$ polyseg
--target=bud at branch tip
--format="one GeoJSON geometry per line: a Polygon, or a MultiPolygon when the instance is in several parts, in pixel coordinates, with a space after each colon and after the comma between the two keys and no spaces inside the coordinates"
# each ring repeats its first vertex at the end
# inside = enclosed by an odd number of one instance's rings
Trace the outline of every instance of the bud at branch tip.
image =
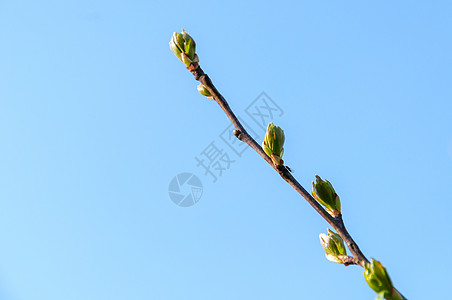
{"type": "Polygon", "coordinates": [[[188,70],[192,71],[197,69],[198,67],[199,58],[195,52],[196,48],[196,43],[189,34],[182,29],[181,33],[174,32],[169,44],[172,51],[184,64],[188,70]]]}

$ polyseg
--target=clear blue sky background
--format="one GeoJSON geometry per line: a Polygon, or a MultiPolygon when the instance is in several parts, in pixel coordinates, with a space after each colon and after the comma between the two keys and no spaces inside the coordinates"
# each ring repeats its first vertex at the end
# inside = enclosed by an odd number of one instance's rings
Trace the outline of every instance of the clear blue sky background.
{"type": "Polygon", "coordinates": [[[450,289],[452,145],[452,4],[448,1],[302,1],[289,2],[197,1],[11,1],[0,1],[0,299],[5,300],[228,299],[373,299],[375,294],[364,281],[362,268],[343,266],[326,261],[317,236],[326,230],[328,224],[255,153],[247,150],[241,158],[229,153],[234,162],[214,184],[194,160],[212,141],[225,151],[230,151],[218,135],[230,124],[217,105],[198,94],[194,78],[168,49],[172,32],[184,28],[195,38],[201,64],[239,115],[264,90],[285,112],[274,121],[286,130],[285,160],[301,183],[308,188],[316,173],[332,182],[340,196],[346,225],[366,255],[383,261],[396,285],[409,299],[446,299],[450,289]],[[173,176],[183,172],[195,173],[204,185],[201,201],[188,208],[178,207],[169,199],[168,186],[173,176]]]}

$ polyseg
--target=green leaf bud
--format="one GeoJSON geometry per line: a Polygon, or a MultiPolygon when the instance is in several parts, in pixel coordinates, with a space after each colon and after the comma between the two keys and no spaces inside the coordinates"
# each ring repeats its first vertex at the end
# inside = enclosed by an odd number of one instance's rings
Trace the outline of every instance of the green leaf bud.
{"type": "Polygon", "coordinates": [[[182,29],[182,33],[174,32],[170,41],[170,48],[173,53],[180,59],[189,70],[194,70],[198,68],[199,59],[196,53],[195,54],[196,48],[196,43],[189,34],[182,29]]]}
{"type": "Polygon", "coordinates": [[[278,166],[284,164],[282,158],[284,151],[284,147],[285,138],[284,131],[280,127],[276,126],[271,122],[268,125],[264,140],[262,146],[264,151],[272,160],[274,164],[278,166]]]}
{"type": "Polygon", "coordinates": [[[211,94],[203,84],[199,84],[197,87],[197,89],[199,92],[200,93],[208,98],[213,100],[213,96],[211,94]]]}
{"type": "Polygon", "coordinates": [[[343,264],[344,262],[342,258],[347,256],[346,248],[342,239],[338,234],[334,232],[327,228],[328,235],[324,234],[323,233],[319,235],[320,241],[321,244],[326,253],[326,258],[331,261],[334,262],[343,264]]]}
{"type": "Polygon", "coordinates": [[[364,275],[365,279],[371,288],[378,294],[377,299],[380,297],[380,299],[399,299],[400,294],[393,288],[392,282],[386,270],[380,262],[372,258],[370,263],[366,263],[364,267],[365,267],[364,275]]]}
{"type": "Polygon", "coordinates": [[[338,216],[341,212],[341,204],[339,196],[336,193],[331,183],[327,180],[322,180],[319,175],[315,175],[316,177],[316,181],[312,183],[312,189],[311,193],[314,198],[321,204],[325,206],[326,210],[334,217],[338,216]]]}

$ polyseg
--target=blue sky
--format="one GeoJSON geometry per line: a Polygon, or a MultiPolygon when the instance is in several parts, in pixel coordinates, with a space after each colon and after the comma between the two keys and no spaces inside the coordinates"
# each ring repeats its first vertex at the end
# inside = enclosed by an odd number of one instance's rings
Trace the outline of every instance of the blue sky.
{"type": "Polygon", "coordinates": [[[450,186],[452,179],[452,42],[451,3],[447,1],[345,1],[221,2],[79,1],[0,1],[0,141],[0,300],[197,299],[372,299],[376,296],[363,279],[362,268],[346,267],[326,261],[317,236],[328,228],[327,223],[259,157],[249,149],[238,157],[219,136],[230,123],[216,104],[199,95],[194,78],[168,49],[171,34],[184,28],[195,38],[201,65],[235,110],[258,135],[262,133],[245,110],[263,92],[284,111],[273,120],[286,131],[285,161],[307,189],[316,174],[331,181],[341,197],[345,224],[366,255],[383,261],[396,287],[411,299],[436,299],[448,294],[450,239],[450,186]],[[202,182],[203,192],[199,202],[188,208],[173,204],[167,191],[172,178],[183,172],[194,174],[202,182]],[[233,161],[214,182],[195,161],[212,142],[233,161]]]}

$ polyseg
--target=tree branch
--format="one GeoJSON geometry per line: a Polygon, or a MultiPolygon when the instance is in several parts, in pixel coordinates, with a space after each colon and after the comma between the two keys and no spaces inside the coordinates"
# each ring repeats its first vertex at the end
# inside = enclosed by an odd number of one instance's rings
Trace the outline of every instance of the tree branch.
{"type": "Polygon", "coordinates": [[[359,265],[359,262],[357,258],[350,256],[343,256],[339,258],[343,261],[344,266],[355,265],[359,265]]]}
{"type": "Polygon", "coordinates": [[[198,67],[194,70],[190,70],[197,81],[201,82],[210,93],[215,101],[217,102],[235,127],[234,134],[237,138],[248,145],[253,149],[278,172],[279,175],[287,182],[336,230],[336,231],[347,245],[353,255],[352,257],[348,256],[344,265],[359,265],[364,268],[364,263],[370,263],[348,232],[345,226],[341,215],[334,217],[329,214],[303,187],[292,175],[284,165],[280,166],[276,166],[268,155],[263,150],[261,146],[251,137],[235,115],[226,100],[216,88],[207,74],[205,74],[201,67],[198,67]]]}
{"type": "Polygon", "coordinates": [[[302,186],[292,175],[285,166],[276,166],[258,143],[251,137],[232,111],[225,99],[216,88],[207,74],[206,75],[200,66],[192,72],[195,77],[195,79],[202,83],[212,95],[214,99],[221,107],[236,129],[235,135],[240,140],[246,143],[252,148],[272,166],[286,182],[287,182],[326,220],[338,233],[348,246],[354,257],[356,257],[359,265],[363,266],[365,262],[369,262],[360,250],[358,246],[347,231],[342,220],[341,215],[335,218],[330,215],[302,186]]]}

